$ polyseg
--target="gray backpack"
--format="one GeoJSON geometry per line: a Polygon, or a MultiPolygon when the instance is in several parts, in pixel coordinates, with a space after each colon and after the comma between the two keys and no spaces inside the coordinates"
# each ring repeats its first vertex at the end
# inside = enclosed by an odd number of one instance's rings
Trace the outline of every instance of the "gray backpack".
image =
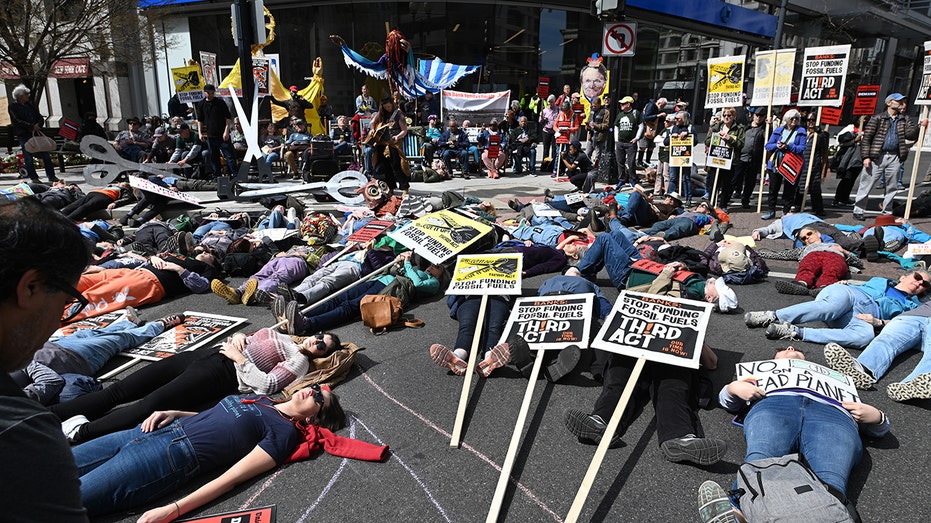
{"type": "Polygon", "coordinates": [[[748,521],[755,523],[859,523],[860,519],[852,505],[831,493],[828,488],[811,470],[798,454],[790,454],[782,457],[761,459],[742,464],[739,469],[737,479],[740,510],[748,521]]]}

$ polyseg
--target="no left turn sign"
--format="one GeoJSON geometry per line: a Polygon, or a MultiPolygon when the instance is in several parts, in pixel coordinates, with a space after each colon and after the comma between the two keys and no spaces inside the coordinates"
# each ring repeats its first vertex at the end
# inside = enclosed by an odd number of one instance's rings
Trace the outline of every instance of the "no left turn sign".
{"type": "Polygon", "coordinates": [[[603,46],[602,53],[603,56],[635,56],[636,31],[637,24],[633,22],[617,23],[619,22],[607,22],[604,26],[603,46]]]}

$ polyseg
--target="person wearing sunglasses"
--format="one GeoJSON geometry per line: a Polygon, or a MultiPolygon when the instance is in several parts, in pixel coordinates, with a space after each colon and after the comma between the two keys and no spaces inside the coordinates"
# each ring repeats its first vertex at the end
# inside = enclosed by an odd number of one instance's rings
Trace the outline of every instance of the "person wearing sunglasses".
{"type": "Polygon", "coordinates": [[[798,252],[799,267],[793,281],[776,280],[775,285],[777,292],[785,294],[808,295],[810,290],[833,284],[850,277],[848,265],[863,265],[856,255],[833,241],[829,236],[825,235],[828,241],[824,241],[821,233],[810,227],[804,227],[798,232],[797,239],[803,246],[798,250],[793,250],[788,252],[798,252]]]}
{"type": "MultiPolygon", "coordinates": [[[[860,318],[881,331],[856,359],[838,343],[828,343],[824,349],[825,359],[830,367],[851,376],[856,386],[861,389],[869,389],[889,371],[895,358],[899,355],[916,348],[922,350],[922,356],[913,370],[901,381],[889,384],[886,389],[890,398],[899,402],[914,399],[931,399],[931,301],[889,320],[884,320],[865,314],[860,318]]],[[[920,285],[927,290],[931,283],[922,276],[921,281],[914,277],[922,274],[913,272],[914,285],[920,285]]]]}
{"type": "Polygon", "coordinates": [[[740,153],[743,148],[745,137],[745,127],[736,121],[737,113],[735,107],[725,107],[721,113],[721,120],[710,127],[705,141],[705,150],[707,155],[712,147],[728,149],[732,162],[730,169],[711,168],[710,166],[706,169],[708,173],[705,184],[706,191],[709,195],[714,189],[716,176],[719,195],[715,205],[726,212],[733,192],[734,174],[739,170],[740,158],[740,153]]]}
{"type": "Polygon", "coordinates": [[[804,126],[800,126],[801,118],[800,111],[791,108],[783,117],[784,125],[774,130],[765,146],[765,150],[771,155],[767,165],[767,172],[769,176],[768,211],[762,215],[761,219],[768,220],[773,219],[776,215],[776,206],[780,189],[783,188],[783,215],[788,214],[795,200],[798,178],[793,184],[784,178],[779,169],[788,154],[799,156],[804,154],[807,141],[807,132],[804,126]]]}
{"type": "Polygon", "coordinates": [[[77,470],[66,440],[60,433],[58,420],[39,403],[27,397],[8,374],[25,367],[60,324],[62,309],[75,298],[60,288],[65,285],[72,287],[91,258],[88,245],[72,222],[53,209],[31,197],[0,203],[0,237],[3,247],[0,251],[0,477],[4,478],[3,519],[13,521],[87,522],[87,517],[81,503],[77,470]]]}
{"type": "Polygon", "coordinates": [[[94,516],[133,508],[164,497],[202,474],[222,471],[219,476],[183,497],[147,511],[138,521],[144,522],[164,522],[173,520],[221,496],[239,484],[285,463],[303,458],[295,452],[304,445],[347,457],[347,451],[360,452],[361,459],[378,460],[387,452],[386,448],[337,436],[331,433],[345,426],[347,418],[336,395],[328,389],[315,385],[298,391],[286,401],[278,403],[265,396],[227,396],[203,412],[172,410],[152,412],[140,425],[72,448],[80,474],[82,500],[90,515],[94,516]],[[339,450],[333,443],[347,447],[339,450]]]}
{"type": "Polygon", "coordinates": [[[50,407],[63,423],[61,429],[73,443],[84,442],[121,430],[130,428],[154,410],[171,408],[192,409],[218,401],[226,395],[240,393],[275,394],[308,372],[311,359],[325,357],[341,346],[339,338],[330,332],[307,337],[300,344],[287,335],[265,328],[249,336],[237,332],[220,346],[207,346],[160,360],[144,367],[101,391],[50,407]],[[139,400],[121,408],[114,407],[139,400]]]}
{"type": "Polygon", "coordinates": [[[748,312],[744,319],[749,328],[766,327],[766,336],[770,339],[793,339],[822,344],[833,342],[852,348],[865,348],[874,338],[874,326],[861,318],[867,314],[881,320],[888,320],[902,313],[917,308],[921,303],[917,297],[927,292],[931,276],[926,270],[915,270],[902,275],[897,280],[875,277],[860,285],[839,282],[826,287],[819,293],[814,301],[797,304],[774,311],[769,310],[748,312]],[[797,327],[796,324],[807,323],[817,321],[827,322],[828,328],[797,327]]]}

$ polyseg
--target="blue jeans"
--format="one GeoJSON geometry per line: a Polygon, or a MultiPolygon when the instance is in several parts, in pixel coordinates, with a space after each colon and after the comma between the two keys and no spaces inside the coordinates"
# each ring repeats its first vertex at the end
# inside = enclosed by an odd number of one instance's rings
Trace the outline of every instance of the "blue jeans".
{"type": "Polygon", "coordinates": [[[128,348],[135,347],[162,333],[165,328],[161,322],[155,321],[138,326],[128,320],[124,319],[99,329],[81,329],[70,335],[59,339],[55,343],[60,346],[76,353],[85,359],[94,373],[100,370],[108,360],[120,352],[128,348]]]}
{"type": "Polygon", "coordinates": [[[608,274],[613,284],[619,289],[625,289],[627,278],[631,269],[632,262],[641,258],[637,249],[624,233],[625,229],[618,220],[611,220],[611,232],[598,235],[576,267],[584,275],[591,277],[597,274],[603,267],[607,269],[608,274]]]}
{"type": "Polygon", "coordinates": [[[210,221],[198,227],[193,233],[193,238],[195,242],[200,242],[209,232],[223,230],[232,230],[232,227],[228,223],[221,221],[210,221]]]}
{"type": "MultiPolygon", "coordinates": [[[[38,177],[35,166],[34,159],[34,155],[26,150],[25,143],[33,136],[20,136],[19,141],[27,175],[31,179],[36,180],[38,177]]],[[[48,180],[52,181],[56,180],[56,177],[50,154],[48,152],[36,153],[35,155],[42,159],[48,180]]]]}
{"type": "Polygon", "coordinates": [[[797,452],[804,456],[819,479],[837,489],[845,495],[849,476],[853,468],[860,460],[863,449],[857,426],[850,416],[836,407],[798,395],[779,394],[766,397],[758,402],[751,408],[744,421],[744,432],[747,448],[745,462],[765,458],[778,457],[797,452]]]}
{"type": "Polygon", "coordinates": [[[654,235],[658,232],[664,231],[666,241],[697,235],[700,230],[693,219],[686,217],[676,217],[654,223],[652,227],[643,232],[648,235],[654,235]]]}
{"type": "Polygon", "coordinates": [[[908,376],[901,381],[905,382],[910,381],[920,374],[931,372],[931,318],[919,316],[910,316],[900,315],[890,321],[881,332],[866,348],[857,359],[867,368],[871,371],[876,379],[880,378],[888,371],[895,357],[911,349],[918,348],[922,351],[922,357],[918,364],[908,376]]]}
{"type": "Polygon", "coordinates": [[[375,149],[368,145],[362,145],[363,157],[363,163],[364,173],[367,176],[371,176],[373,169],[373,157],[375,149]]]}
{"type": "Polygon", "coordinates": [[[378,295],[387,285],[375,279],[348,290],[312,309],[306,313],[302,313],[305,321],[305,330],[303,334],[312,334],[329,330],[338,327],[359,317],[361,300],[367,295],[378,295]]]}
{"type": "Polygon", "coordinates": [[[670,186],[667,190],[667,192],[676,192],[685,200],[690,200],[693,196],[692,192],[691,177],[691,166],[687,166],[683,167],[670,167],[670,186]],[[682,190],[679,189],[679,177],[682,176],[682,190]]]}
{"type": "MultiPolygon", "coordinates": [[[[489,295],[486,310],[486,317],[483,324],[484,338],[484,344],[479,346],[478,356],[481,360],[484,350],[497,344],[501,337],[506,322],[510,314],[510,303],[489,295]]],[[[480,297],[468,297],[459,307],[456,312],[456,316],[459,326],[455,348],[460,348],[470,351],[474,340],[481,302],[480,297]]]]}
{"type": "Polygon", "coordinates": [[[192,445],[185,434],[180,422],[176,420],[167,426],[149,433],[143,433],[140,426],[101,437],[72,448],[80,476],[82,501],[91,516],[129,509],[145,504],[175,491],[199,473],[199,464],[192,445]]]}
{"type": "Polygon", "coordinates": [[[823,321],[831,328],[803,328],[801,338],[806,341],[823,344],[835,342],[845,347],[858,348],[866,347],[874,337],[874,328],[865,321],[856,318],[856,314],[871,314],[879,318],[879,310],[875,303],[868,295],[854,287],[838,283],[827,286],[820,292],[815,300],[794,305],[775,311],[778,320],[794,324],[823,321]]]}
{"type": "MultiPolygon", "coordinates": [[[[523,163],[524,155],[519,154],[521,148],[517,148],[513,154],[514,166],[514,170],[515,174],[521,174],[523,171],[523,163]]],[[[528,169],[531,174],[535,174],[536,170],[536,146],[530,147],[528,152],[529,162],[528,169]]]]}
{"type": "Polygon", "coordinates": [[[649,204],[640,192],[634,190],[629,196],[627,205],[623,213],[618,216],[632,225],[644,227],[652,224],[654,217],[649,204]]]}
{"type": "Polygon", "coordinates": [[[276,209],[270,212],[269,216],[260,221],[257,225],[258,230],[281,228],[291,229],[295,229],[296,225],[288,221],[283,213],[276,209]]]}

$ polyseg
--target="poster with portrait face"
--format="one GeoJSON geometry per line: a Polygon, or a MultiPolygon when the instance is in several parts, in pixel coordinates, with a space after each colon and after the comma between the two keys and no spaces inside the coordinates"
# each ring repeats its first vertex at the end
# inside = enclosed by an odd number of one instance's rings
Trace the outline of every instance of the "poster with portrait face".
{"type": "Polygon", "coordinates": [[[580,91],[581,98],[580,102],[583,108],[583,112],[586,122],[591,113],[591,103],[593,99],[601,96],[609,92],[610,78],[610,74],[603,62],[603,58],[595,52],[587,61],[580,71],[580,91]]]}

